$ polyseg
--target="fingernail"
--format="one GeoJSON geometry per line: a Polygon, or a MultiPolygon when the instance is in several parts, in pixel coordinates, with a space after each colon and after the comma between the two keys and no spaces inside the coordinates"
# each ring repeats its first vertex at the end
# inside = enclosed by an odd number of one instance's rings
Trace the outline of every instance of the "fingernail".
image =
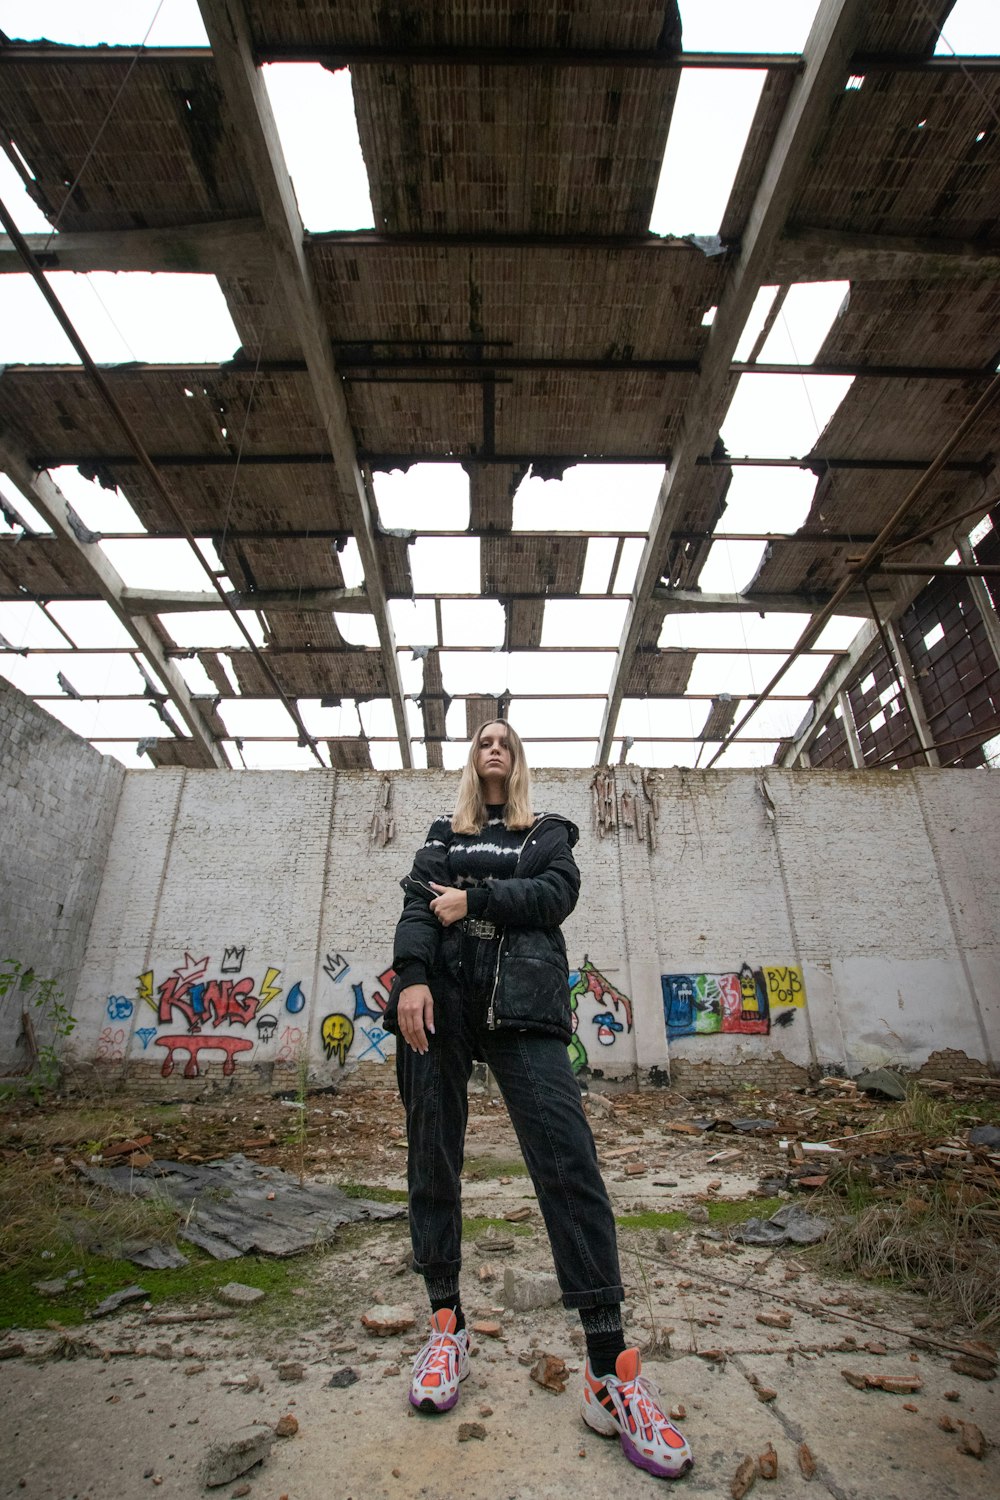
{"type": "Polygon", "coordinates": [[[432,1035],[436,1034],[435,1033],[435,1029],[433,1024],[428,1023],[426,1030],[432,1035]]]}

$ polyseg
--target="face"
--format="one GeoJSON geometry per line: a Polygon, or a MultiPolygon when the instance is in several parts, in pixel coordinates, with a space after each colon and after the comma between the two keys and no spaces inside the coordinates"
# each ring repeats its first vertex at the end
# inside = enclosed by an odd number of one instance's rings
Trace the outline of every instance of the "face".
{"type": "Polygon", "coordinates": [[[475,767],[481,781],[502,782],[506,784],[512,768],[512,757],[506,727],[503,723],[496,722],[485,726],[479,735],[475,753],[475,767]]]}

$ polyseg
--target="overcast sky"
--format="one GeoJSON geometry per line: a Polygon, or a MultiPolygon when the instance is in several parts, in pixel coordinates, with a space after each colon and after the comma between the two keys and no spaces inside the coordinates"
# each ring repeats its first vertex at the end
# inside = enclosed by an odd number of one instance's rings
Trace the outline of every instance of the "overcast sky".
{"type": "MultiPolygon", "coordinates": [[[[57,273],[50,278],[94,358],[101,362],[146,361],[181,364],[229,360],[240,343],[214,277],[57,273]]],[[[442,644],[482,646],[482,654],[441,654],[446,692],[513,692],[512,721],[528,736],[585,734],[588,744],[532,746],[534,764],[591,764],[602,711],[601,701],[517,703],[517,693],[605,692],[614,654],[509,656],[501,652],[504,613],[495,600],[444,603],[442,644]]],[[[305,227],[313,231],[371,227],[373,219],[346,69],[332,74],[317,65],[266,67],[267,84],[305,227]],[[337,151],[316,150],[315,140],[337,140],[337,151]]],[[[690,69],[682,74],[650,227],[657,234],[717,233],[765,74],[690,69]]],[[[60,694],[58,671],[80,692],[143,692],[141,675],[128,657],[69,654],[67,636],[81,648],[132,643],[104,604],[54,604],[48,619],[34,604],[0,603],[0,635],[13,646],[67,645],[67,656],[0,656],[0,670],[26,692],[60,694]]],[[[479,593],[478,539],[426,536],[427,531],[463,531],[469,520],[468,483],[459,466],[425,465],[375,479],[381,523],[422,532],[410,550],[415,590],[479,593]]],[[[83,44],[205,45],[207,41],[195,0],[0,0],[0,29],[10,36],[83,44]]],[[[559,482],[527,479],[514,499],[514,530],[610,529],[645,531],[663,474],[662,466],[577,466],[559,482]]],[[[744,376],[721,432],[731,454],[796,458],[811,449],[852,383],[845,378],[744,376]]],[[[750,647],[791,647],[806,622],[803,616],[709,615],[666,617],[661,645],[726,647],[732,654],[697,658],[690,692],[746,694],[766,685],[779,658],[750,656],[750,647]]],[[[145,539],[127,499],[86,483],[74,469],[54,476],[92,530],[135,532],[138,540],[103,541],[102,547],[129,586],[202,589],[208,582],[185,544],[145,539]]],[[[688,51],[800,51],[817,7],[809,0],[688,0],[681,7],[688,51]]],[[[617,600],[546,605],[543,646],[616,646],[643,543],[628,540],[613,581],[614,541],[589,542],[583,592],[613,591],[617,600]]],[[[720,532],[793,530],[807,515],[816,479],[808,471],[735,469],[720,532]]],[[[0,276],[0,364],[78,362],[28,277],[0,276]]],[[[759,358],[805,365],[813,359],[850,288],[845,282],[793,287],[759,358]]],[[[129,765],[140,765],[134,741],[165,729],[148,703],[76,701],[63,695],[45,708],[129,765]],[[101,739],[118,733],[136,738],[127,745],[101,739]]],[[[937,51],[1000,53],[1000,0],[958,0],[937,51]]],[[[706,702],[626,702],[618,728],[630,736],[698,733],[710,707],[706,702]]],[[[323,710],[315,699],[299,705],[313,734],[395,734],[388,702],[323,710]]],[[[716,542],[700,578],[703,591],[727,593],[746,587],[762,558],[760,544],[716,542]]],[[[773,735],[769,744],[734,746],[719,764],[769,763],[778,737],[795,731],[807,704],[774,702],[750,720],[749,736],[773,735]]],[[[296,732],[281,706],[239,702],[235,695],[218,709],[232,736],[296,732]]],[[[165,616],[177,646],[243,644],[228,615],[165,616]]],[[[397,601],[390,606],[399,645],[437,641],[433,603],[397,601]]],[[[52,230],[0,152],[0,196],[24,232],[52,230]]],[[[294,746],[246,745],[242,757],[250,765],[313,765],[312,757],[294,746]]],[[[637,744],[629,758],[649,765],[691,764],[699,746],[637,744]]],[[[797,661],[778,692],[807,694],[826,668],[829,656],[797,661]]],[[[377,644],[371,617],[338,614],[337,623],[349,642],[377,644]]],[[[763,289],[736,355],[745,357],[765,318],[774,289],[763,289]]],[[[820,643],[832,649],[848,646],[860,622],[842,617],[831,622],[820,643]]],[[[30,526],[46,526],[3,475],[0,490],[30,526]]],[[[180,662],[194,691],[216,692],[197,661],[180,662]]],[[[401,658],[406,691],[419,691],[422,667],[406,653],[401,658]]],[[[341,557],[347,584],[362,581],[354,543],[341,557]]],[[[375,766],[399,765],[398,746],[372,744],[375,766]]],[[[464,704],[454,705],[447,720],[450,734],[464,736],[464,704]]],[[[464,745],[445,745],[445,765],[462,763],[464,745]]],[[[264,640],[259,621],[247,615],[255,640],[264,640]]],[[[411,730],[421,733],[419,713],[411,709],[411,730]]],[[[219,566],[210,543],[204,544],[207,561],[219,566]]],[[[0,518],[0,534],[20,531],[0,518]]]]}

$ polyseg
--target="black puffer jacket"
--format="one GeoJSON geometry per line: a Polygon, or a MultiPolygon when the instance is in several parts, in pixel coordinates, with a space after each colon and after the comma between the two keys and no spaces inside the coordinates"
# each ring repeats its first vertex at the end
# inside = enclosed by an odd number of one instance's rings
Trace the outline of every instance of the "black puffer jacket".
{"type": "MultiPolygon", "coordinates": [[[[575,824],[557,814],[544,814],[526,831],[513,876],[491,883],[485,906],[476,913],[503,930],[498,949],[497,977],[487,1019],[491,1027],[534,1031],[557,1036],[568,1043],[572,1036],[566,948],[560,925],[576,906],[581,878],[572,851],[580,834],[575,824]]],[[[405,890],[404,907],[395,933],[393,966],[400,977],[415,963],[423,966],[435,1003],[435,1028],[457,1023],[461,998],[461,924],[443,928],[429,908],[435,894],[430,884],[455,885],[449,869],[447,848],[439,846],[419,850],[412,871],[401,883],[405,890]]],[[[402,978],[396,977],[382,1024],[394,1033],[402,978]]]]}

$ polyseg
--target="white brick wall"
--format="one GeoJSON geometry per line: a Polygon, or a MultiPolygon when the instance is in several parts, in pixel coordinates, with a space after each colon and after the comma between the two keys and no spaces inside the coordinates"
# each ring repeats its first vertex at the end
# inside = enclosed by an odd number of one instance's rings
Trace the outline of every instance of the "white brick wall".
{"type": "MultiPolygon", "coordinates": [[[[952,1050],[995,1063],[1000,992],[996,911],[1000,892],[1000,780],[991,772],[842,773],[763,771],[659,772],[660,815],[656,850],[625,829],[602,842],[592,828],[590,772],[542,772],[536,776],[536,807],[565,813],[581,825],[582,901],[565,926],[571,965],[591,964],[579,1002],[576,1054],[606,1077],[662,1077],[667,1058],[661,974],[733,974],[744,964],[800,967],[808,1003],[768,1035],[714,1033],[682,1036],[669,1043],[670,1062],[756,1078],[766,1065],[856,1067],[882,1059],[917,1068],[934,1052],[952,1050]]],[[[433,817],[452,804],[458,777],[437,771],[392,774],[395,839],[388,848],[372,847],[370,832],[382,778],[374,773],[157,772],[128,773],[77,993],[76,1057],[156,1072],[173,1057],[172,1087],[196,1065],[200,1078],[293,1084],[299,1059],[316,1075],[338,1077],[343,1066],[387,1060],[394,1049],[377,1022],[401,895],[398,884],[433,817]],[[186,994],[159,1019],[160,991],[177,971],[193,975],[186,994]],[[249,1020],[216,1019],[246,989],[249,1020]],[[199,1054],[193,1059],[182,1043],[199,1013],[199,1054]],[[151,1004],[136,993],[137,976],[152,972],[151,1004]],[[227,1059],[217,1040],[249,1043],[227,1059]]],[[[637,794],[628,772],[616,769],[617,791],[637,794]]]]}

